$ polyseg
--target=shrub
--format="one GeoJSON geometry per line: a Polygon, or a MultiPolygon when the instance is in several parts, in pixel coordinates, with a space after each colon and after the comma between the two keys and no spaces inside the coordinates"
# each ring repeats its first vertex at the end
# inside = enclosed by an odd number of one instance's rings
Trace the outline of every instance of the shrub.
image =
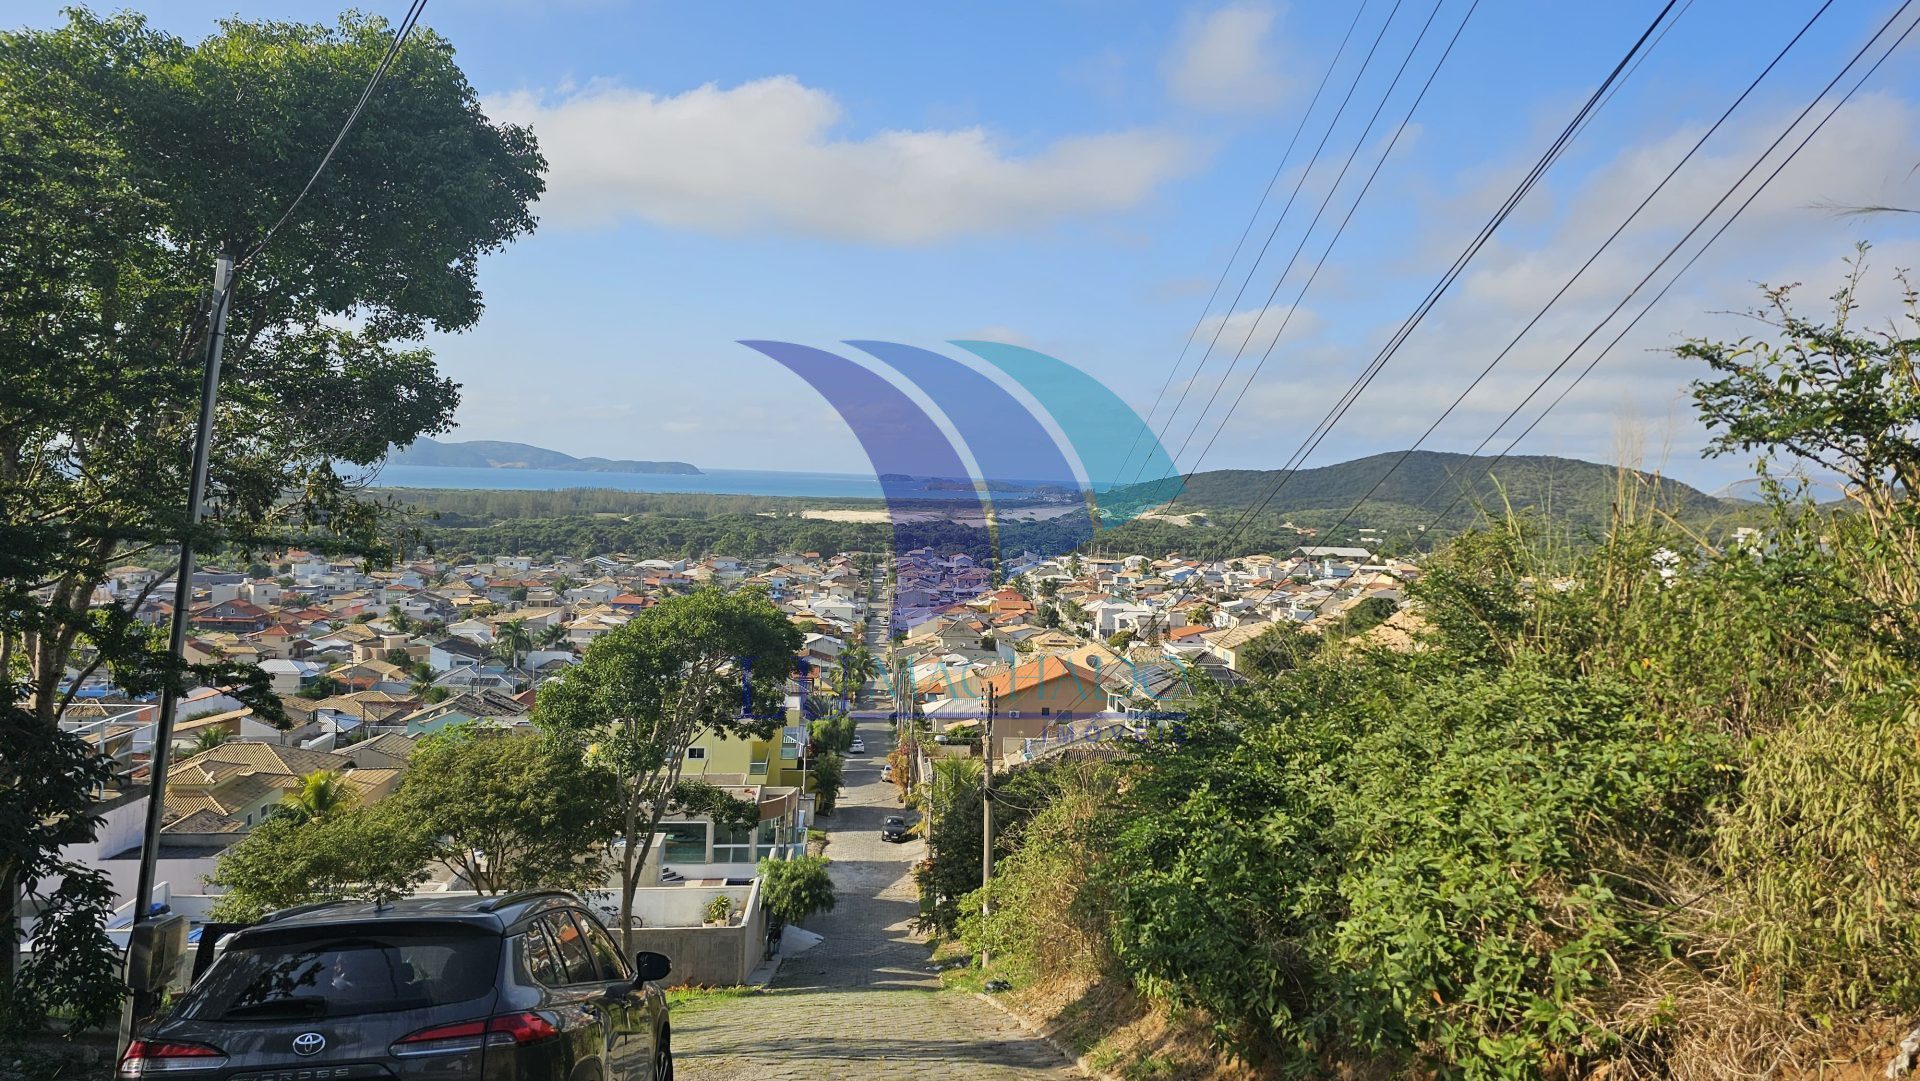
{"type": "Polygon", "coordinates": [[[825,857],[807,856],[784,860],[763,860],[759,865],[762,899],[768,910],[784,922],[799,923],[816,914],[831,911],[835,906],[837,897],[825,857]]]}

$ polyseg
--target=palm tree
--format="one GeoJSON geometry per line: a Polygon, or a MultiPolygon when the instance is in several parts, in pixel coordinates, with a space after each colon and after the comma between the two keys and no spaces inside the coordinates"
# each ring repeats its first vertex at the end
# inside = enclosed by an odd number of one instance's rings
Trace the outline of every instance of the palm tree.
{"type": "Polygon", "coordinates": [[[221,729],[207,728],[202,730],[195,736],[189,755],[198,755],[217,748],[233,738],[231,734],[221,729]]]}
{"type": "Polygon", "coordinates": [[[524,621],[516,619],[505,622],[498,627],[496,640],[493,646],[493,652],[508,663],[509,667],[519,668],[521,654],[532,649],[533,643],[532,636],[525,626],[524,621]]]}
{"type": "Polygon", "coordinates": [[[928,818],[933,818],[975,796],[982,782],[984,771],[983,762],[977,758],[942,757],[933,761],[928,796],[928,818]]]}
{"type": "Polygon", "coordinates": [[[276,812],[294,817],[303,822],[322,821],[352,806],[356,798],[338,775],[330,771],[320,770],[304,775],[300,785],[278,804],[276,812]]]}

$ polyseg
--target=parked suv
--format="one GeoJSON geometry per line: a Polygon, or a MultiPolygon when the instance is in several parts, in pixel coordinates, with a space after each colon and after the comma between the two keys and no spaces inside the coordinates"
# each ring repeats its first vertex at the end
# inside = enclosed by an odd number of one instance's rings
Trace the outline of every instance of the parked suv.
{"type": "Polygon", "coordinates": [[[407,898],[389,904],[325,903],[280,911],[229,936],[220,956],[169,1013],[130,1046],[119,1067],[119,1078],[175,1077],[243,1081],[347,1081],[364,1078],[525,1081],[672,1081],[673,1066],[668,1011],[658,982],[671,970],[668,957],[643,951],[629,963],[601,923],[571,894],[543,891],[488,898],[407,898]]]}

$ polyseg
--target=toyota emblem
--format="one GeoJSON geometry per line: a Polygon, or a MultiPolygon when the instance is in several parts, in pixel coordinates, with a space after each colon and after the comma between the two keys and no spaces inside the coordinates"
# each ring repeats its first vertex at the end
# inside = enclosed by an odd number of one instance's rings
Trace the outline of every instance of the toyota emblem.
{"type": "Polygon", "coordinates": [[[326,1043],[326,1038],[320,1032],[305,1032],[295,1037],[292,1046],[295,1053],[302,1056],[312,1056],[324,1050],[326,1043]]]}

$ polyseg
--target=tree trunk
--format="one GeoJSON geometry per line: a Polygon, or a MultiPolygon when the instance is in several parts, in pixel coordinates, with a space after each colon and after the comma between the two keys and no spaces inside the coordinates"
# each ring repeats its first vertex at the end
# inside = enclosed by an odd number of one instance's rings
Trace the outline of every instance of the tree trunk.
{"type": "Polygon", "coordinates": [[[20,883],[14,871],[9,869],[0,875],[0,905],[4,905],[5,922],[0,928],[0,946],[4,947],[0,952],[0,995],[6,994],[14,987],[18,974],[20,951],[18,910],[22,900],[20,883]]]}
{"type": "Polygon", "coordinates": [[[620,931],[623,950],[630,958],[635,952],[632,930],[633,907],[638,876],[644,865],[644,850],[636,851],[634,832],[637,818],[637,809],[633,800],[628,798],[625,810],[625,835],[626,843],[623,847],[621,859],[621,884],[620,931]]]}

